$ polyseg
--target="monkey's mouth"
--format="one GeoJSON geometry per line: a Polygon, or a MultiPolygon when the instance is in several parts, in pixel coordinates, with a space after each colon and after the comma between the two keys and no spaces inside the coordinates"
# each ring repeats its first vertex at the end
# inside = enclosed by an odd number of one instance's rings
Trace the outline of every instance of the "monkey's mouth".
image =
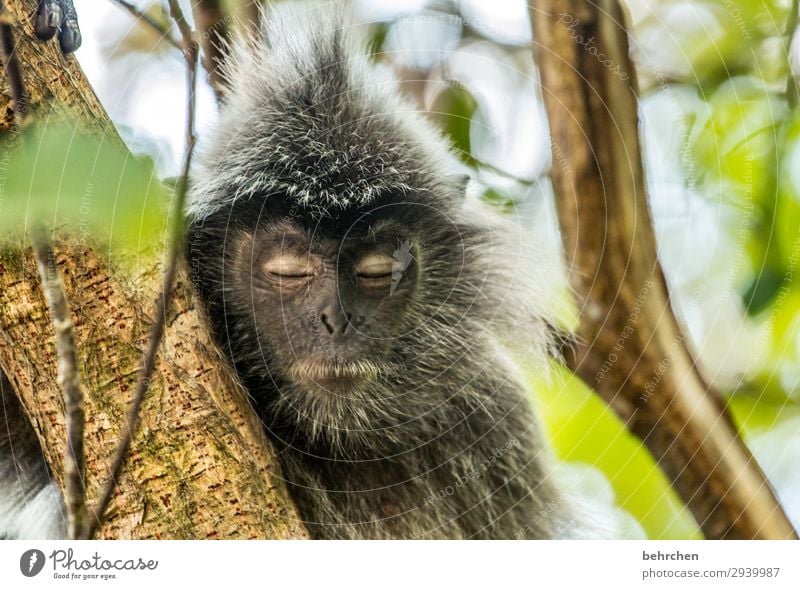
{"type": "Polygon", "coordinates": [[[338,389],[346,389],[372,382],[390,368],[386,365],[367,360],[349,361],[332,361],[298,360],[290,367],[288,376],[294,383],[320,387],[338,389]]]}

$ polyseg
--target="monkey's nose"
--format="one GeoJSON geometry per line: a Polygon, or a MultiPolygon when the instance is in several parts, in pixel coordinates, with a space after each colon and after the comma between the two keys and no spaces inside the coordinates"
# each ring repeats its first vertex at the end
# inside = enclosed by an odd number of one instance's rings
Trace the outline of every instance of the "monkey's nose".
{"type": "Polygon", "coordinates": [[[329,335],[333,336],[340,335],[344,335],[347,331],[352,318],[352,314],[344,312],[338,307],[328,306],[320,313],[320,321],[329,335]]]}

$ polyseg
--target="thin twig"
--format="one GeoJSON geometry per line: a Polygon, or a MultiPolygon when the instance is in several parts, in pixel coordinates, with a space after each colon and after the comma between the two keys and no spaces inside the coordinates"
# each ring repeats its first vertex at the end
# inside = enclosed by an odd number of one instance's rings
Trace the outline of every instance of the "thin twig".
{"type": "Polygon", "coordinates": [[[533,186],[538,183],[534,180],[527,179],[506,171],[488,162],[470,155],[470,159],[472,160],[472,168],[479,172],[486,171],[499,175],[520,185],[527,187],[533,186]]]}
{"type": "Polygon", "coordinates": [[[13,34],[11,16],[4,3],[0,0],[0,53],[14,104],[14,114],[20,128],[24,127],[27,119],[28,97],[17,56],[15,51],[16,47],[13,34]]]}
{"type": "MultiPolygon", "coordinates": [[[[183,51],[188,51],[196,44],[193,40],[193,33],[189,25],[177,0],[168,0],[170,15],[176,23],[182,38],[183,46],[183,51]]],[[[190,63],[187,55],[187,65],[190,69],[188,71],[193,77],[192,70],[196,69],[196,64],[190,63]]],[[[189,120],[188,125],[187,132],[192,133],[193,137],[193,130],[194,120],[189,120]]],[[[192,92],[189,97],[190,101],[194,100],[192,92]]]]}
{"type": "Polygon", "coordinates": [[[169,234],[166,266],[163,275],[162,291],[157,299],[155,317],[152,325],[140,375],[127,418],[127,425],[121,434],[113,464],[99,500],[93,510],[85,537],[89,539],[93,538],[103,523],[106,510],[116,487],[118,478],[127,459],[129,450],[138,425],[141,406],[149,386],[154,369],[157,353],[162,339],[179,257],[183,242],[183,213],[188,185],[188,175],[196,141],[195,130],[195,94],[199,48],[176,0],[169,0],[170,13],[177,25],[182,37],[184,54],[187,67],[187,103],[186,148],[181,175],[175,190],[169,234]]]}
{"type": "Polygon", "coordinates": [[[225,58],[224,48],[228,46],[229,34],[226,19],[220,0],[196,0],[193,4],[193,12],[197,30],[202,42],[204,57],[202,63],[208,74],[209,81],[218,98],[221,98],[224,89],[224,85],[221,73],[221,66],[225,58]]]}
{"type": "Polygon", "coordinates": [[[58,362],[57,382],[64,396],[67,436],[67,446],[64,458],[65,500],[67,511],[69,538],[76,539],[82,537],[85,528],[86,512],[83,393],[80,384],[77,351],[74,335],[74,325],[70,315],[70,310],[55,261],[55,256],[49,240],[44,230],[39,229],[33,239],[33,248],[55,335],[58,362]]]}
{"type": "Polygon", "coordinates": [[[164,40],[176,49],[182,50],[181,43],[173,37],[170,31],[148,14],[126,0],[110,0],[116,5],[130,13],[133,17],[147,25],[163,38],[164,40]]]}

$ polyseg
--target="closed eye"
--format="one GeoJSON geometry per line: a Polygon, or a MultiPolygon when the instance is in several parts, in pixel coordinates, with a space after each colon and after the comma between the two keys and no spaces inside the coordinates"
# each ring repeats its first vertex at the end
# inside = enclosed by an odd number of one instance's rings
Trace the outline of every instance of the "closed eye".
{"type": "Polygon", "coordinates": [[[292,253],[283,252],[270,258],[264,263],[263,268],[266,274],[271,277],[279,279],[306,279],[314,276],[318,270],[318,265],[314,259],[307,255],[300,255],[292,253]]]}
{"type": "Polygon", "coordinates": [[[394,259],[387,254],[379,253],[366,255],[356,266],[356,273],[359,278],[372,279],[378,279],[391,277],[393,270],[394,259]]]}

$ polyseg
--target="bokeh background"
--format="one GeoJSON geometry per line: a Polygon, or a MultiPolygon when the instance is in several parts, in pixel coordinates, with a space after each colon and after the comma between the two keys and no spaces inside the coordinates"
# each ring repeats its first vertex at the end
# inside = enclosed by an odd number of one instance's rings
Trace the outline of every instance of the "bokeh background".
{"type": "MultiPolygon", "coordinates": [[[[651,206],[660,255],[675,307],[705,376],[726,394],[736,424],[778,493],[796,527],[800,527],[800,181],[800,107],[791,75],[791,38],[797,18],[794,0],[626,0],[641,91],[640,115],[651,206]]],[[[546,116],[539,95],[525,0],[354,0],[357,18],[372,35],[375,58],[392,68],[417,101],[448,134],[463,165],[473,171],[472,192],[492,205],[523,220],[541,247],[551,249],[553,260],[562,255],[547,173],[551,162],[546,116]]],[[[702,534],[647,452],[592,391],[564,369],[555,365],[549,379],[530,374],[531,389],[559,462],[557,474],[614,538],[701,538],[702,534]]],[[[184,61],[177,51],[109,1],[76,0],[85,42],[76,55],[123,137],[135,152],[152,158],[161,177],[177,175],[184,133],[184,61]]],[[[216,101],[204,77],[197,97],[199,134],[215,123],[216,101]]],[[[156,1],[140,0],[134,4],[158,18],[164,11],[156,1]]]]}

